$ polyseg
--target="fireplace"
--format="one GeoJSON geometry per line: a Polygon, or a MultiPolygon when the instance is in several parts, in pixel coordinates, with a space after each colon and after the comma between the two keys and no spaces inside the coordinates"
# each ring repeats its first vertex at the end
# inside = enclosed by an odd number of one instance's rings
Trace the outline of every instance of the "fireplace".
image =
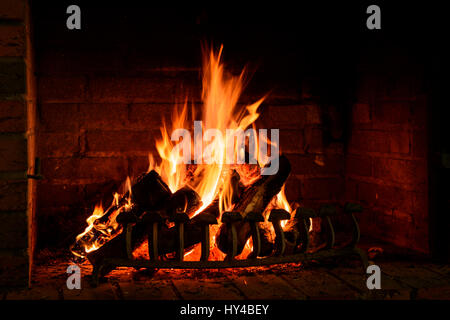
{"type": "MultiPolygon", "coordinates": [[[[248,76],[241,84],[239,100],[225,105],[235,107],[235,114],[249,106],[258,101],[257,117],[246,127],[279,129],[279,149],[289,164],[289,173],[261,209],[268,221],[270,209],[285,209],[291,220],[299,208],[310,208],[316,213],[307,219],[313,242],[322,240],[329,230],[326,216],[315,217],[329,208],[342,212],[351,207],[361,233],[360,248],[371,259],[390,250],[419,260],[433,258],[448,262],[448,237],[444,228],[449,219],[443,215],[445,176],[445,141],[440,139],[444,129],[440,104],[438,52],[424,48],[435,44],[421,32],[413,40],[387,18],[386,29],[371,31],[364,28],[364,6],[331,7],[346,15],[344,20],[313,5],[302,5],[303,11],[289,12],[288,8],[268,9],[216,10],[209,8],[174,9],[145,6],[141,10],[81,3],[82,25],[80,30],[66,29],[66,2],[49,7],[36,3],[6,1],[0,18],[2,57],[0,116],[2,172],[1,222],[2,253],[5,263],[0,278],[7,286],[24,285],[33,281],[33,272],[58,262],[66,269],[74,251],[84,256],[73,247],[88,226],[85,221],[102,205],[104,214],[111,203],[120,207],[119,200],[132,206],[130,194],[142,173],[149,174],[157,165],[149,168],[149,154],[160,164],[161,152],[157,147],[164,118],[169,129],[176,129],[173,115],[179,111],[178,121],[191,121],[185,126],[192,128],[194,120],[201,120],[200,109],[205,112],[205,67],[216,62],[227,71],[222,80],[238,79],[244,67],[248,76]],[[194,105],[198,115],[189,112],[194,105]]],[[[333,217],[333,224],[348,241],[354,235],[352,219],[333,217]]],[[[171,174],[155,170],[160,180],[173,194],[184,186],[171,184],[171,174]]],[[[234,215],[224,208],[216,218],[221,227],[234,215]]],[[[255,246],[250,230],[242,243],[255,246]]],[[[170,257],[189,259],[189,250],[170,257]]],[[[232,95],[221,100],[234,98],[232,88],[224,86],[223,91],[232,95]]],[[[196,249],[198,261],[203,254],[199,240],[196,249]]],[[[280,240],[274,223],[270,234],[280,240]]],[[[173,230],[180,227],[180,221],[170,221],[173,230]]],[[[274,252],[279,252],[280,242],[273,240],[274,252]]],[[[206,198],[197,188],[194,197],[206,198]]],[[[220,261],[232,251],[224,249],[220,261]]],[[[120,236],[126,237],[125,223],[120,236]]],[[[193,219],[198,212],[191,212],[188,218],[193,219]]],[[[214,73],[206,83],[212,85],[214,73]]],[[[296,273],[286,266],[287,272],[296,273]]]]}

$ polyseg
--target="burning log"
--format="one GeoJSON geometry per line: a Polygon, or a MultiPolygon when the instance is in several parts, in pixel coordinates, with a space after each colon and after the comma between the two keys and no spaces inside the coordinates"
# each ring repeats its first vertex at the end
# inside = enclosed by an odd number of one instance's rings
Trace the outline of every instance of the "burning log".
{"type": "MultiPolygon", "coordinates": [[[[209,213],[203,212],[197,215],[184,224],[184,249],[190,249],[195,245],[201,242],[204,236],[203,231],[205,224],[213,224],[217,223],[215,217],[209,213]]],[[[172,227],[168,228],[163,226],[158,234],[159,254],[162,255],[172,253],[177,251],[179,243],[178,242],[178,231],[176,227],[172,227]]]]}
{"type": "MultiPolygon", "coordinates": [[[[154,210],[158,210],[162,208],[167,200],[172,196],[172,193],[167,185],[161,178],[159,174],[156,171],[152,170],[149,172],[141,175],[137,180],[135,184],[131,187],[131,191],[132,195],[131,197],[132,203],[136,205],[141,213],[145,211],[154,210]]],[[[125,196],[129,196],[126,193],[125,196]]]]}
{"type": "MultiPolygon", "coordinates": [[[[130,186],[131,192],[131,202],[130,199],[130,190],[120,197],[115,199],[113,203],[100,217],[96,218],[95,212],[88,220],[93,218],[92,225],[88,227],[84,233],[80,236],[70,250],[77,256],[84,258],[89,251],[96,248],[105,246],[108,243],[113,242],[109,246],[115,247],[114,243],[120,242],[122,232],[123,224],[118,223],[117,218],[123,214],[132,215],[136,218],[139,218],[145,210],[159,210],[171,196],[172,194],[169,188],[163,181],[157,172],[151,171],[141,175],[133,186],[130,186]]],[[[136,243],[142,242],[140,238],[136,243]]],[[[113,251],[122,251],[114,249],[113,251]]]]}
{"type": "MultiPolygon", "coordinates": [[[[244,219],[241,221],[235,222],[235,226],[237,234],[237,248],[236,255],[239,255],[243,250],[246,243],[251,234],[251,227],[249,222],[245,218],[246,215],[251,212],[263,212],[274,196],[278,194],[289,175],[291,170],[290,164],[287,158],[282,154],[279,159],[279,169],[277,173],[273,175],[268,175],[262,176],[255,182],[245,190],[233,210],[240,213],[244,219]]],[[[228,253],[233,251],[229,245],[230,243],[229,238],[231,235],[231,231],[227,225],[222,223],[216,236],[216,243],[219,249],[224,253],[228,253]]]]}
{"type": "MultiPolygon", "coordinates": [[[[114,268],[104,263],[105,259],[112,258],[124,259],[129,258],[126,243],[126,232],[122,233],[96,250],[88,254],[87,257],[96,270],[97,266],[103,265],[99,275],[104,276],[114,268]]],[[[201,242],[205,237],[204,233],[205,225],[213,224],[217,223],[215,217],[208,213],[202,212],[191,219],[184,224],[183,237],[182,245],[184,249],[188,249],[201,242]]],[[[178,237],[179,231],[177,226],[169,227],[161,223],[157,238],[158,244],[158,248],[157,255],[159,256],[179,251],[179,244],[178,237]]],[[[131,247],[133,251],[143,243],[148,235],[152,237],[151,231],[152,225],[154,219],[146,219],[147,216],[158,217],[159,222],[163,221],[162,216],[154,212],[143,213],[143,218],[134,225],[131,238],[131,247]]],[[[129,214],[124,217],[119,215],[120,223],[133,221],[135,215],[129,214]]]]}
{"type": "Polygon", "coordinates": [[[197,210],[197,209],[201,207],[202,203],[200,196],[191,187],[185,186],[174,193],[167,199],[164,207],[166,211],[169,216],[174,216],[178,212],[185,212],[190,218],[197,210]]]}

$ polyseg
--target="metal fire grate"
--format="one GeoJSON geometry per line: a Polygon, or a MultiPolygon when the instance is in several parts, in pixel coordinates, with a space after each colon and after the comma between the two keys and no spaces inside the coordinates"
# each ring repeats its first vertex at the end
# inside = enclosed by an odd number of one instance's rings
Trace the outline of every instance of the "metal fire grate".
{"type": "Polygon", "coordinates": [[[312,209],[303,207],[296,209],[293,219],[300,235],[299,239],[294,244],[286,238],[280,221],[290,219],[290,214],[286,210],[275,209],[270,212],[269,220],[273,225],[275,232],[275,250],[270,257],[259,258],[261,243],[258,223],[264,221],[262,214],[249,214],[244,218],[237,212],[225,212],[222,216],[222,223],[226,223],[231,235],[230,250],[223,261],[212,261],[208,260],[210,252],[210,226],[217,223],[216,219],[205,221],[202,227],[201,256],[199,261],[184,261],[184,224],[189,221],[189,217],[184,213],[178,213],[173,219],[177,229],[177,249],[175,259],[166,261],[158,260],[159,255],[158,232],[162,218],[157,212],[148,214],[144,222],[148,227],[148,245],[150,259],[133,259],[131,238],[134,223],[130,222],[126,223],[126,244],[128,259],[106,258],[98,265],[94,265],[92,276],[92,285],[97,285],[103,268],[127,267],[161,269],[204,269],[239,268],[301,262],[343,256],[356,256],[360,258],[365,271],[368,265],[368,259],[366,253],[357,247],[360,237],[360,230],[354,213],[362,212],[362,208],[359,204],[347,203],[342,208],[343,214],[350,216],[352,225],[352,239],[346,246],[335,248],[335,230],[331,218],[337,215],[336,207],[331,205],[322,205],[318,212],[312,209]],[[249,221],[251,228],[251,235],[253,243],[253,250],[247,259],[239,260],[235,259],[237,252],[237,235],[235,223],[243,220],[249,221]],[[325,247],[314,252],[307,252],[310,245],[310,235],[309,228],[310,218],[320,217],[325,220],[327,225],[327,241],[325,247]],[[288,246],[294,249],[291,254],[284,254],[288,246]]]}

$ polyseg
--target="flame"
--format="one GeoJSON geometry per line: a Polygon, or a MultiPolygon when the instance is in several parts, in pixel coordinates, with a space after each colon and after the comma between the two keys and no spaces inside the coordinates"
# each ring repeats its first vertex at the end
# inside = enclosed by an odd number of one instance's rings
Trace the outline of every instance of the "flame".
{"type": "MultiPolygon", "coordinates": [[[[233,190],[231,182],[233,169],[239,173],[241,182],[245,187],[260,177],[259,169],[269,161],[268,155],[262,155],[258,152],[259,144],[255,122],[259,116],[258,109],[265,97],[244,107],[237,105],[245,85],[246,71],[245,67],[239,75],[232,75],[226,71],[224,65],[221,61],[223,47],[217,52],[204,50],[202,88],[202,105],[200,111],[193,106],[189,110],[187,98],[181,108],[176,107],[169,122],[164,119],[160,128],[161,138],[155,142],[159,161],[150,153],[148,171],[155,170],[167,184],[172,193],[187,185],[198,193],[203,204],[195,211],[194,216],[202,211],[218,198],[220,215],[225,211],[232,209],[233,190]],[[227,165],[227,146],[232,145],[233,156],[242,155],[247,151],[239,144],[234,142],[234,133],[247,130],[250,127],[253,131],[256,145],[253,151],[257,159],[257,165],[227,165]],[[192,129],[193,126],[202,132],[189,141],[184,141],[184,136],[177,141],[172,141],[173,133],[180,129],[192,129]],[[191,146],[191,154],[183,154],[182,144],[191,146]],[[221,134],[208,136],[204,133],[210,128],[221,134]],[[194,161],[195,165],[188,169],[186,158],[194,161]],[[199,128],[197,122],[188,119],[198,119],[202,122],[199,128]],[[203,146],[198,149],[197,138],[203,146]]],[[[71,249],[73,253],[82,257],[98,248],[121,232],[121,226],[116,221],[116,217],[124,210],[130,210],[133,205],[131,201],[131,181],[128,177],[125,183],[125,192],[114,194],[113,202],[105,212],[100,205],[95,207],[94,212],[87,220],[88,226],[76,239],[79,247],[71,249]]],[[[283,208],[292,213],[283,188],[272,202],[272,207],[283,208]]],[[[211,259],[223,259],[224,254],[215,247],[215,236],[219,226],[211,226],[211,259]]],[[[198,259],[200,255],[200,247],[198,245],[184,254],[190,260],[198,259]]],[[[251,251],[253,246],[249,239],[241,256],[245,257],[251,251]]],[[[274,143],[264,136],[261,138],[268,144],[274,143]]]]}
{"type": "Polygon", "coordinates": [[[109,241],[114,238],[122,232],[122,227],[116,220],[117,217],[121,212],[131,210],[132,206],[131,195],[131,181],[128,176],[123,187],[125,191],[120,194],[116,192],[113,196],[113,200],[107,210],[104,210],[101,204],[95,206],[94,210],[91,216],[88,217],[86,221],[88,225],[84,231],[76,237],[76,242],[74,246],[72,246],[71,250],[74,255],[84,258],[89,253],[96,250],[109,241]]]}
{"type": "MultiPolygon", "coordinates": [[[[202,89],[201,127],[202,133],[211,128],[217,130],[224,139],[217,136],[209,137],[204,136],[202,142],[203,146],[201,154],[193,148],[191,158],[200,158],[204,160],[210,159],[208,163],[198,164],[190,181],[186,181],[186,166],[182,164],[184,156],[170,138],[170,132],[180,128],[188,129],[193,125],[188,122],[188,106],[186,101],[181,110],[176,110],[173,115],[170,129],[165,121],[161,129],[162,138],[156,142],[157,150],[162,162],[157,166],[153,156],[149,156],[149,170],[153,169],[158,172],[173,192],[187,185],[196,191],[202,200],[202,206],[195,212],[194,216],[204,210],[214,199],[219,198],[220,213],[231,208],[232,191],[229,185],[230,177],[230,166],[226,165],[226,145],[234,143],[232,134],[227,135],[227,130],[232,133],[246,129],[253,124],[259,116],[257,109],[263,101],[264,97],[252,104],[242,108],[237,105],[244,86],[245,68],[238,77],[227,73],[221,60],[223,46],[216,55],[212,49],[208,54],[204,54],[203,69],[202,89]]],[[[238,144],[235,144],[235,155],[239,152],[245,152],[245,150],[237,150],[238,144]]],[[[195,111],[191,111],[192,115],[195,116],[195,111]]]]}

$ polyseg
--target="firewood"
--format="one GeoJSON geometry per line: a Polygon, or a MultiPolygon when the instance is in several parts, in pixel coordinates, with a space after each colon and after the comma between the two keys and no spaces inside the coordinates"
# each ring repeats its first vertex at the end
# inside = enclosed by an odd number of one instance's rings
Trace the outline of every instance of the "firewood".
{"type": "MultiPolygon", "coordinates": [[[[277,173],[273,175],[268,175],[262,176],[245,190],[233,210],[239,212],[244,217],[250,212],[263,212],[274,196],[278,194],[289,175],[291,170],[291,167],[288,159],[283,154],[279,158],[279,169],[277,173]]],[[[237,237],[237,254],[241,253],[251,233],[251,228],[249,222],[244,220],[236,223],[237,237]]],[[[222,252],[227,253],[229,250],[228,246],[229,244],[228,238],[229,234],[226,224],[222,224],[216,236],[216,243],[218,247],[222,252]]]]}
{"type": "MultiPolygon", "coordinates": [[[[102,249],[106,244],[110,243],[107,248],[111,247],[116,249],[108,249],[108,250],[117,251],[120,256],[121,248],[117,248],[115,244],[121,241],[122,230],[123,226],[121,224],[114,230],[112,230],[113,234],[108,235],[108,228],[105,230],[100,230],[99,226],[106,225],[111,218],[111,215],[119,209],[122,211],[117,215],[117,219],[126,210],[130,211],[135,217],[140,217],[145,210],[158,210],[165,204],[172,194],[169,188],[162,180],[160,176],[157,172],[152,170],[150,172],[142,174],[131,187],[132,195],[132,208],[125,209],[123,205],[128,202],[129,194],[129,190],[119,199],[117,204],[113,204],[102,216],[93,222],[94,227],[80,239],[77,240],[71,249],[74,254],[81,257],[85,257],[84,244],[91,244],[95,241],[100,242],[101,247],[97,250],[105,251],[105,254],[100,254],[100,256],[108,256],[108,254],[107,249],[102,249]]],[[[145,238],[143,233],[136,233],[132,236],[137,237],[135,243],[141,243],[145,238]]]]}
{"type": "Polygon", "coordinates": [[[140,212],[143,213],[144,211],[155,210],[161,209],[165,204],[167,200],[171,197],[172,193],[167,185],[156,171],[153,170],[149,172],[141,175],[137,180],[135,184],[131,187],[132,195],[132,203],[137,206],[140,212]]]}
{"type": "Polygon", "coordinates": [[[164,208],[169,216],[174,216],[175,213],[180,212],[185,212],[190,218],[197,210],[197,209],[201,207],[202,203],[201,199],[197,192],[188,186],[184,186],[184,187],[178,190],[174,193],[167,199],[165,203],[164,208]]]}

